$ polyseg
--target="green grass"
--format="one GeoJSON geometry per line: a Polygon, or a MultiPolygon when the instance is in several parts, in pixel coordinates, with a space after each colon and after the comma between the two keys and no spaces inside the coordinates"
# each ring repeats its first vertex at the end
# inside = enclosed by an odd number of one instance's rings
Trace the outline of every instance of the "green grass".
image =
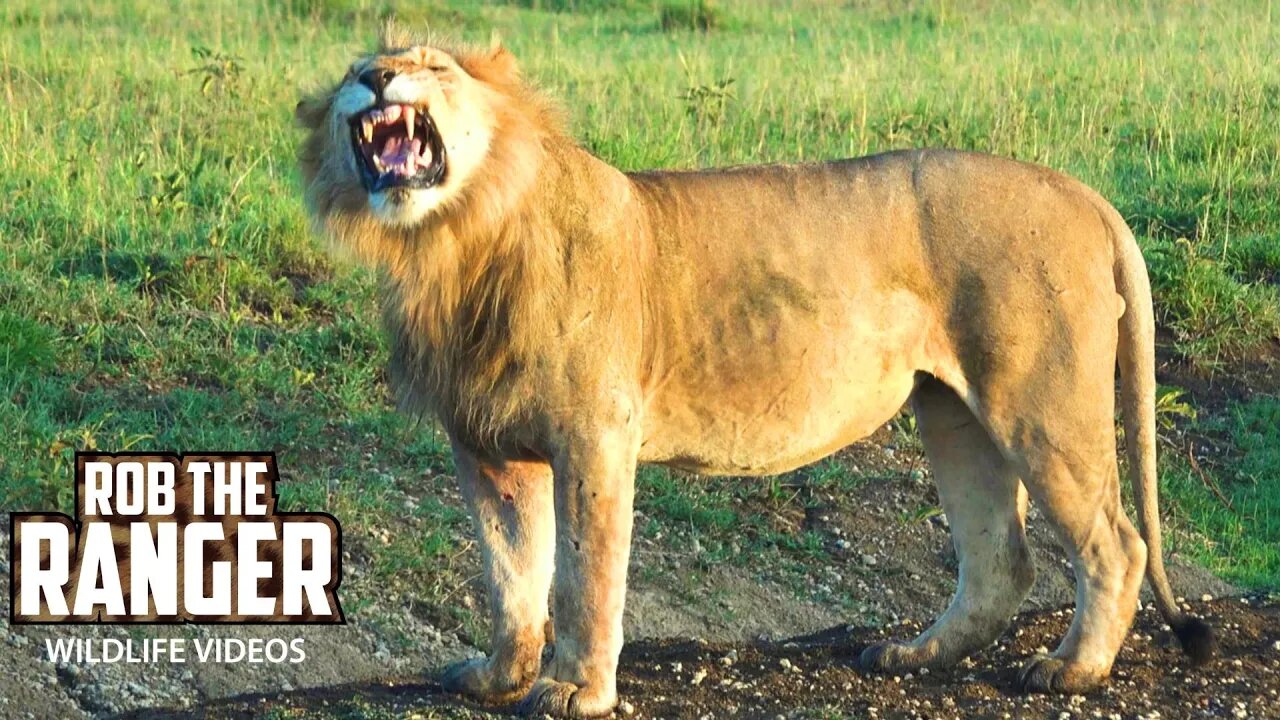
{"type": "MultiPolygon", "coordinates": [[[[1003,3],[692,0],[528,0],[487,4],[458,0],[198,0],[174,9],[140,0],[11,0],[0,7],[0,144],[0,427],[0,508],[69,507],[71,452],[81,448],[276,448],[287,482],[285,504],[334,511],[372,571],[346,588],[352,603],[374,603],[385,582],[448,597],[468,525],[452,500],[405,508],[405,499],[444,497],[451,469],[442,439],[393,413],[383,381],[386,346],[379,330],[372,273],[333,264],[307,233],[293,159],[298,135],[290,115],[300,93],[335,80],[388,16],[482,41],[497,29],[534,79],[563,101],[575,132],[591,150],[625,169],[832,158],[923,145],[970,148],[1042,162],[1076,175],[1108,195],[1129,220],[1149,254],[1161,324],[1190,361],[1221,373],[1273,346],[1280,328],[1280,206],[1273,195],[1280,172],[1280,25],[1269,3],[1046,2],[1003,3]],[[406,527],[413,535],[383,542],[387,529],[406,527]]],[[[1280,472],[1260,400],[1219,421],[1237,451],[1217,476],[1236,511],[1223,513],[1176,462],[1166,471],[1169,505],[1199,559],[1244,583],[1280,586],[1273,482],[1280,472]]],[[[740,508],[742,501],[795,508],[794,476],[735,490],[642,474],[641,506],[659,531],[692,527],[711,554],[733,552],[731,536],[746,522],[750,538],[740,552],[765,550],[800,560],[823,558],[821,545],[794,526],[761,524],[740,508]]],[[[810,470],[806,482],[852,487],[860,481],[835,465],[810,470]]]]}
{"type": "Polygon", "coordinates": [[[1230,467],[1218,469],[1195,468],[1182,459],[1169,463],[1162,479],[1166,506],[1172,515],[1171,524],[1181,531],[1173,548],[1185,551],[1227,579],[1248,586],[1275,588],[1280,577],[1280,405],[1280,397],[1261,396],[1232,406],[1224,417],[1205,423],[1207,430],[1232,443],[1238,454],[1230,467]]]}

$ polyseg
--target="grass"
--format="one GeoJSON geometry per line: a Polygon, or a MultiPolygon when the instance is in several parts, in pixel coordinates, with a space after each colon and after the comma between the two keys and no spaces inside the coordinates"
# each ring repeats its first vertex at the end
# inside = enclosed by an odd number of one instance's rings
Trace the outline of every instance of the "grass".
{"type": "Polygon", "coordinates": [[[1280,397],[1262,396],[1231,406],[1225,415],[1206,423],[1205,430],[1215,433],[1233,446],[1237,453],[1231,466],[1212,471],[1182,460],[1172,463],[1162,477],[1166,506],[1171,514],[1171,525],[1181,531],[1176,536],[1175,549],[1183,550],[1227,579],[1245,586],[1276,588],[1280,572],[1280,472],[1280,397]]]}
{"type": "MultiPolygon", "coordinates": [[[[454,588],[466,578],[467,523],[450,488],[448,450],[436,434],[393,413],[383,381],[386,346],[379,330],[372,274],[332,263],[307,233],[295,170],[291,110],[301,91],[335,80],[388,16],[482,41],[499,30],[531,76],[564,102],[576,134],[596,153],[626,169],[831,158],[922,145],[970,148],[1046,163],[1084,179],[1112,199],[1140,235],[1155,281],[1159,318],[1179,354],[1208,371],[1226,372],[1273,349],[1280,329],[1280,206],[1273,201],[1280,151],[1273,120],[1280,107],[1280,28],[1269,3],[1048,2],[1000,3],[695,0],[530,0],[490,3],[436,0],[195,0],[180,12],[137,0],[83,3],[11,0],[0,7],[0,115],[0,158],[0,424],[9,435],[0,449],[0,508],[69,507],[71,453],[80,448],[276,448],[285,474],[285,505],[330,510],[343,521],[347,542],[371,569],[343,584],[347,602],[373,611],[398,589],[431,604],[456,607],[454,588]]],[[[1229,464],[1209,469],[1231,511],[1184,462],[1171,461],[1165,469],[1166,505],[1192,555],[1240,583],[1280,586],[1275,402],[1264,397],[1198,420],[1233,448],[1229,464]]],[[[804,563],[825,560],[821,542],[797,523],[761,520],[745,508],[763,506],[791,518],[805,502],[793,486],[852,488],[864,479],[834,461],[796,475],[745,485],[694,482],[655,470],[641,474],[642,534],[694,533],[708,561],[760,555],[804,563]]]]}

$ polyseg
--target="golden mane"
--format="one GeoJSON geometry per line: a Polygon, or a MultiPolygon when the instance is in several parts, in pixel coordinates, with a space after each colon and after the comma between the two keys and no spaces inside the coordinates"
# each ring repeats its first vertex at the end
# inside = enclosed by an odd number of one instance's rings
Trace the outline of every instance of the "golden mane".
{"type": "Polygon", "coordinates": [[[447,203],[420,225],[401,229],[380,223],[370,214],[366,190],[340,167],[346,148],[337,147],[328,123],[337,87],[298,104],[297,120],[309,133],[298,154],[308,203],[318,230],[338,247],[383,270],[383,316],[391,337],[391,382],[400,407],[415,414],[436,413],[449,431],[479,448],[493,446],[502,430],[528,411],[537,394],[519,386],[519,368],[533,361],[532,353],[556,327],[554,288],[559,285],[560,241],[546,219],[546,201],[537,190],[548,154],[573,143],[564,133],[560,112],[548,99],[522,79],[512,55],[498,44],[485,48],[416,37],[390,27],[382,34],[380,55],[424,43],[449,53],[461,67],[487,88],[495,130],[485,163],[447,203]]]}

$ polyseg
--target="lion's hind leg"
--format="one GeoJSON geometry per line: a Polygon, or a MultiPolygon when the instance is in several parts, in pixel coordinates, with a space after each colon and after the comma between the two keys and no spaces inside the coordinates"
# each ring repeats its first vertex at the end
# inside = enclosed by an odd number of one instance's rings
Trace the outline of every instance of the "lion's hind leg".
{"type": "MultiPolygon", "coordinates": [[[[1077,590],[1076,612],[1067,634],[1053,653],[1032,659],[1020,675],[1023,688],[1030,691],[1085,692],[1109,676],[1113,661],[1133,621],[1146,563],[1146,547],[1121,507],[1114,448],[1089,461],[1088,454],[1069,454],[1051,451],[1033,459],[1036,466],[1028,476],[1028,487],[1035,501],[1040,505],[1072,562],[1077,590]]],[[[1110,426],[1102,426],[1110,434],[1110,426]]]]}
{"type": "Polygon", "coordinates": [[[948,610],[930,627],[911,642],[889,642],[869,647],[862,655],[862,665],[868,669],[888,671],[947,666],[990,644],[1005,630],[1034,581],[1034,568],[1025,537],[1026,492],[982,425],[953,390],[931,377],[920,384],[911,398],[925,448],[938,488],[940,499],[951,526],[959,567],[958,587],[948,610]]]}
{"type": "Polygon", "coordinates": [[[1105,681],[1135,615],[1146,563],[1146,545],[1124,513],[1120,497],[1113,410],[1114,351],[1090,351],[1087,342],[1112,342],[1104,332],[1081,333],[1072,345],[1060,345],[1072,353],[1035,384],[999,387],[989,376],[974,389],[975,406],[989,408],[983,419],[995,442],[1021,478],[1031,498],[1043,513],[1072,564],[1076,583],[1076,609],[1071,626],[1056,650],[1046,656],[1034,658],[1023,671],[1020,682],[1025,690],[1081,693],[1105,681]]]}

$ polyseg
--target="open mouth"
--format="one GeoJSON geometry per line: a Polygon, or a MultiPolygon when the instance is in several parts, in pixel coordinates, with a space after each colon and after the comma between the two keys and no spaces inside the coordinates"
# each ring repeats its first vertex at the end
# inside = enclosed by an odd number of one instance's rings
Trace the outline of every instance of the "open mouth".
{"type": "Polygon", "coordinates": [[[353,147],[366,189],[372,193],[396,187],[428,188],[440,183],[444,177],[446,165],[442,140],[429,114],[409,105],[390,104],[382,107],[375,107],[353,116],[350,121],[353,147]]]}

